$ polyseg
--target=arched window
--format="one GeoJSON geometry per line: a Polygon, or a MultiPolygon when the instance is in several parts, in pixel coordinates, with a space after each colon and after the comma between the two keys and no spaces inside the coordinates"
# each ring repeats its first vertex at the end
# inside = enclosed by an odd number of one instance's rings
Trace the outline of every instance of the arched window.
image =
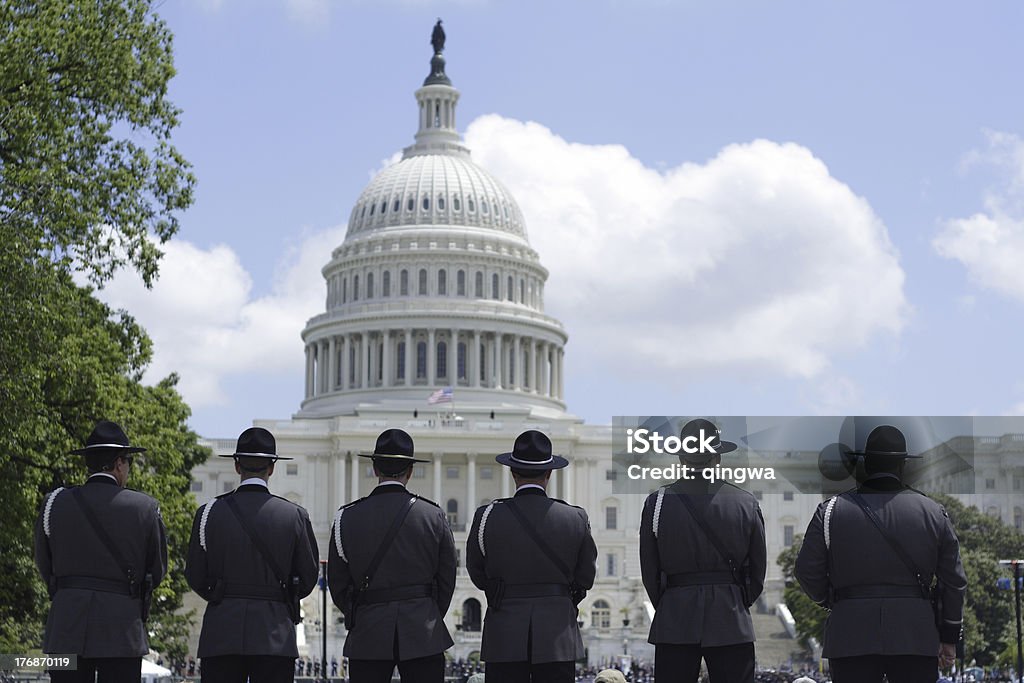
{"type": "Polygon", "coordinates": [[[463,602],[462,609],[462,620],[461,624],[463,632],[479,632],[481,629],[481,603],[475,598],[469,598],[463,602]]]}
{"type": "Polygon", "coordinates": [[[437,293],[442,296],[447,294],[447,273],[444,269],[438,270],[437,279],[437,293]]]}
{"type": "Polygon", "coordinates": [[[416,379],[421,379],[426,377],[426,368],[427,352],[426,343],[421,341],[417,343],[417,352],[416,375],[416,379]]]}
{"type": "Polygon", "coordinates": [[[419,295],[427,295],[427,269],[420,269],[419,274],[419,295]]]}
{"type": "Polygon", "coordinates": [[[429,210],[430,202],[429,197],[425,196],[422,199],[422,209],[425,210],[429,210]]]}
{"type": "Polygon", "coordinates": [[[396,378],[399,380],[405,380],[405,366],[406,346],[404,341],[400,341],[397,345],[396,372],[396,378]]]}
{"type": "Polygon", "coordinates": [[[453,196],[453,207],[456,212],[462,211],[461,210],[461,202],[459,197],[455,196],[454,198],[453,196]]]}
{"type": "Polygon", "coordinates": [[[443,211],[445,208],[445,200],[444,196],[439,196],[437,200],[437,203],[438,209],[443,211]]]}
{"type": "Polygon", "coordinates": [[[347,303],[347,278],[342,278],[341,285],[342,283],[342,296],[341,294],[342,303],[347,303]]]}
{"type": "Polygon", "coordinates": [[[513,300],[514,291],[513,280],[511,274],[507,279],[506,299],[509,301],[513,300]]]}
{"type": "Polygon", "coordinates": [[[492,275],[492,299],[496,300],[500,299],[499,282],[499,277],[497,273],[492,275]]]}
{"type": "Polygon", "coordinates": [[[446,506],[446,510],[449,523],[453,526],[458,525],[458,503],[456,499],[448,499],[446,506]]]}
{"type": "Polygon", "coordinates": [[[484,382],[489,379],[487,373],[485,372],[486,368],[486,346],[482,340],[478,348],[479,369],[478,367],[480,382],[484,382]]]}
{"type": "Polygon", "coordinates": [[[413,211],[415,206],[415,202],[414,198],[410,197],[409,197],[407,201],[407,211],[411,212],[413,211]]]}
{"type": "Polygon", "coordinates": [[[396,197],[394,200],[392,211],[395,213],[399,212],[400,208],[400,200],[396,197]]]}
{"type": "Polygon", "coordinates": [[[386,200],[382,200],[381,207],[380,211],[382,215],[386,213],[387,208],[387,204],[386,200]]]}
{"type": "Polygon", "coordinates": [[[484,298],[483,287],[483,273],[478,271],[475,276],[475,291],[474,296],[477,298],[484,298]]]}
{"type": "Polygon", "coordinates": [[[596,600],[593,604],[591,610],[591,627],[599,629],[607,629],[611,627],[611,611],[610,606],[606,600],[596,600]]]}
{"type": "Polygon", "coordinates": [[[366,296],[367,299],[373,298],[374,294],[374,274],[370,272],[367,276],[367,283],[366,287],[367,291],[366,296]]]}
{"type": "Polygon", "coordinates": [[[465,343],[460,342],[457,346],[457,380],[463,380],[467,378],[466,369],[466,352],[467,348],[465,343]]]}
{"type": "Polygon", "coordinates": [[[466,296],[466,284],[465,271],[460,269],[457,273],[457,296],[466,296]]]}
{"type": "Polygon", "coordinates": [[[353,279],[353,301],[357,301],[359,298],[359,276],[355,275],[353,279]]]}
{"type": "Polygon", "coordinates": [[[443,341],[437,342],[436,353],[436,358],[437,378],[447,378],[447,343],[443,341]]]}
{"type": "Polygon", "coordinates": [[[474,201],[472,197],[471,197],[467,199],[467,203],[468,211],[470,212],[474,212],[475,210],[475,205],[474,201]]]}
{"type": "Polygon", "coordinates": [[[520,281],[520,286],[519,303],[526,304],[526,299],[525,282],[522,278],[520,281]]]}
{"type": "Polygon", "coordinates": [[[386,297],[390,297],[390,271],[384,271],[382,278],[382,296],[386,298],[386,297]]]}
{"type": "Polygon", "coordinates": [[[409,292],[409,275],[407,270],[404,269],[400,271],[400,296],[408,296],[409,292]]]}
{"type": "Polygon", "coordinates": [[[508,352],[509,373],[508,382],[514,385],[515,381],[516,365],[516,356],[514,347],[510,346],[508,352]]]}

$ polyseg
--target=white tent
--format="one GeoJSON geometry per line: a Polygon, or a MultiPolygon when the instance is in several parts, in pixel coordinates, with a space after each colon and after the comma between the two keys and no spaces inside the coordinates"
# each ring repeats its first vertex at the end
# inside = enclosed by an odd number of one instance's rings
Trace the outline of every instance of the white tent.
{"type": "Polygon", "coordinates": [[[142,659],[141,676],[142,683],[160,683],[169,682],[171,679],[172,671],[146,659],[142,659]]]}

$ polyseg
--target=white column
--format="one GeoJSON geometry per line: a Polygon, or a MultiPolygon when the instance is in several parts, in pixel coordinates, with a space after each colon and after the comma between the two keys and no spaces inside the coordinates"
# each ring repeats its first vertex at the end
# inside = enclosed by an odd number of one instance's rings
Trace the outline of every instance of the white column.
{"type": "Polygon", "coordinates": [[[515,390],[522,390],[524,369],[521,355],[521,339],[520,335],[513,335],[513,357],[512,380],[512,388],[515,390]]]}
{"type": "Polygon", "coordinates": [[[510,468],[501,465],[501,497],[508,498],[511,494],[511,479],[510,468]]]}
{"type": "Polygon", "coordinates": [[[546,396],[551,396],[551,357],[550,359],[551,345],[549,342],[545,342],[542,346],[541,366],[542,380],[542,394],[546,396]]]}
{"type": "Polygon", "coordinates": [[[495,374],[494,379],[493,386],[498,389],[502,389],[503,374],[502,376],[503,359],[501,333],[496,331],[494,339],[494,370],[495,374]]]}
{"type": "Polygon", "coordinates": [[[562,499],[563,498],[560,493],[558,485],[560,480],[559,474],[561,470],[552,470],[548,490],[549,497],[562,499]]]}
{"type": "Polygon", "coordinates": [[[392,384],[390,375],[391,371],[390,367],[391,363],[391,330],[384,330],[382,333],[383,337],[382,370],[382,386],[387,387],[392,384]]]}
{"type": "Polygon", "coordinates": [[[436,332],[434,329],[428,329],[427,356],[427,379],[429,387],[436,384],[436,332]]]}
{"type": "Polygon", "coordinates": [[[340,390],[348,390],[350,387],[349,379],[350,375],[350,351],[352,343],[352,334],[346,334],[341,337],[342,342],[341,347],[341,379],[339,384],[340,390]]]}
{"type": "Polygon", "coordinates": [[[476,453],[467,453],[467,499],[465,519],[470,522],[477,506],[476,491],[476,453]]]}
{"type": "Polygon", "coordinates": [[[561,471],[564,471],[563,482],[563,500],[571,504],[575,497],[574,490],[573,491],[574,478],[573,474],[576,462],[575,458],[569,458],[569,465],[561,471]]]}
{"type": "Polygon", "coordinates": [[[351,466],[350,495],[349,502],[356,501],[359,497],[359,481],[360,477],[359,464],[359,460],[355,453],[351,452],[348,455],[348,459],[351,466]]]}
{"type": "Polygon", "coordinates": [[[328,364],[327,351],[327,345],[326,341],[322,340],[318,344],[318,393],[323,394],[327,392],[327,368],[328,364]]]}
{"type": "Polygon", "coordinates": [[[558,398],[563,401],[565,397],[564,390],[564,366],[565,352],[563,347],[558,348],[559,369],[558,378],[559,376],[558,388],[558,398]]]}
{"type": "Polygon", "coordinates": [[[536,394],[537,392],[537,342],[536,338],[532,338],[529,343],[529,392],[536,394]]]}
{"type": "Polygon", "coordinates": [[[336,501],[335,510],[346,503],[346,481],[347,459],[345,453],[338,453],[335,459],[336,469],[335,477],[336,485],[336,501]]]}
{"type": "Polygon", "coordinates": [[[405,373],[404,382],[405,386],[412,386],[415,373],[413,347],[412,329],[410,328],[405,330],[405,373]]]}
{"type": "Polygon", "coordinates": [[[442,491],[442,460],[443,454],[436,451],[433,455],[433,498],[435,502],[442,507],[442,510],[446,510],[445,504],[441,501],[442,491]]]}
{"type": "Polygon", "coordinates": [[[481,335],[480,330],[473,330],[473,337],[472,353],[467,355],[467,362],[472,358],[472,364],[469,370],[469,375],[472,379],[471,382],[472,386],[477,388],[481,386],[480,368],[480,339],[481,335]]]}
{"type": "Polygon", "coordinates": [[[453,387],[457,386],[458,373],[457,360],[458,330],[452,329],[450,332],[450,337],[447,349],[447,384],[453,387]]]}
{"type": "Polygon", "coordinates": [[[371,347],[370,340],[370,333],[365,331],[362,335],[362,378],[361,385],[364,390],[370,388],[370,351],[371,347]]]}
{"type": "Polygon", "coordinates": [[[329,343],[328,374],[328,379],[327,388],[329,392],[334,390],[336,386],[337,374],[337,340],[335,336],[331,336],[329,343]]]}
{"type": "Polygon", "coordinates": [[[313,359],[311,347],[308,343],[305,348],[306,356],[305,396],[307,399],[313,396],[312,388],[313,359]]]}

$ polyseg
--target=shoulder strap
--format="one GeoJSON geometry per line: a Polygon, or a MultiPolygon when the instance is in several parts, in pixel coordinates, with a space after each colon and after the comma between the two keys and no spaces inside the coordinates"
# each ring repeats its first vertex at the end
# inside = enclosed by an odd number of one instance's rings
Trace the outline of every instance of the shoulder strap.
{"type": "Polygon", "coordinates": [[[927,594],[928,588],[925,584],[921,574],[914,562],[906,553],[903,547],[892,538],[885,529],[881,521],[858,492],[852,492],[851,497],[863,511],[889,545],[913,575],[919,587],[927,594]]]}
{"type": "Polygon", "coordinates": [[[482,514],[477,536],[477,540],[482,556],[486,557],[486,549],[484,540],[485,536],[484,537],[487,520],[493,509],[496,501],[491,501],[486,507],[482,514]]]}
{"type": "Polygon", "coordinates": [[[130,584],[135,584],[135,574],[134,570],[126,561],[120,550],[100,523],[91,507],[85,501],[81,493],[80,487],[75,487],[70,490],[73,497],[83,512],[88,522],[109,553],[127,577],[130,584]]]}
{"type": "Polygon", "coordinates": [[[659,531],[660,517],[665,494],[665,487],[660,487],[658,492],[653,513],[652,524],[652,531],[655,538],[658,539],[659,531]]]}
{"type": "Polygon", "coordinates": [[[727,564],[731,570],[736,571],[737,567],[736,561],[726,553],[718,538],[708,527],[705,519],[700,515],[687,494],[677,494],[677,496],[686,507],[692,517],[697,523],[705,536],[711,543],[721,557],[727,564]]]}
{"type": "Polygon", "coordinates": [[[572,577],[572,572],[566,565],[554,552],[537,532],[535,528],[527,521],[513,499],[509,499],[506,506],[513,514],[516,519],[539,548],[558,569],[565,576],[567,581],[571,581],[572,577]]]}
{"type": "Polygon", "coordinates": [[[838,496],[833,496],[827,503],[824,513],[823,520],[823,531],[826,550],[829,550],[831,545],[831,519],[836,503],[838,496]]]}
{"type": "Polygon", "coordinates": [[[260,554],[263,558],[265,563],[269,566],[277,581],[282,587],[286,587],[285,575],[280,570],[263,537],[257,534],[251,525],[251,521],[242,514],[233,495],[225,497],[225,501],[229,509],[233,514],[260,554]]]}
{"type": "Polygon", "coordinates": [[[374,574],[387,551],[391,545],[401,526],[412,507],[417,500],[417,496],[412,495],[407,502],[398,512],[392,522],[384,538],[378,547],[376,552],[367,568],[362,582],[359,588],[360,592],[368,588],[374,574]]]}

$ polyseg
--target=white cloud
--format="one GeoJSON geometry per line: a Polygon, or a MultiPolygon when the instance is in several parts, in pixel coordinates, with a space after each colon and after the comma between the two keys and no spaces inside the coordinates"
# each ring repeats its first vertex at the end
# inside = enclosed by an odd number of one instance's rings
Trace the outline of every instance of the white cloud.
{"type": "Polygon", "coordinates": [[[935,250],[942,256],[962,262],[971,280],[983,288],[994,290],[1017,300],[1024,301],[1024,269],[1020,268],[1024,260],[1024,140],[1013,134],[989,132],[989,149],[968,155],[967,165],[992,164],[1004,173],[1003,186],[990,190],[983,199],[985,210],[968,217],[948,220],[932,243],[935,250]]]}
{"type": "Polygon", "coordinates": [[[909,310],[903,290],[904,274],[885,227],[866,201],[830,175],[825,165],[803,146],[761,140],[726,147],[705,164],[688,163],[663,171],[650,169],[619,145],[586,145],[567,142],[543,126],[490,115],[475,120],[466,134],[475,159],[508,186],[524,212],[531,241],[552,273],[545,291],[548,312],[562,319],[570,335],[570,351],[581,366],[684,379],[689,373],[727,368],[809,377],[823,373],[834,354],[861,348],[877,333],[899,333],[909,310]]]}
{"type": "Polygon", "coordinates": [[[283,255],[276,269],[269,295],[252,297],[252,278],[229,247],[221,245],[205,250],[183,241],[173,241],[162,247],[165,252],[160,268],[160,276],[151,290],[146,290],[133,272],[124,270],[98,294],[111,306],[128,309],[144,327],[154,341],[154,358],[145,379],[152,382],[174,371],[181,375],[180,391],[193,408],[223,404],[227,399],[222,388],[223,379],[232,375],[282,375],[302,378],[304,359],[299,335],[309,317],[322,312],[326,288],[320,271],[344,236],[343,226],[311,234],[283,255]]]}

